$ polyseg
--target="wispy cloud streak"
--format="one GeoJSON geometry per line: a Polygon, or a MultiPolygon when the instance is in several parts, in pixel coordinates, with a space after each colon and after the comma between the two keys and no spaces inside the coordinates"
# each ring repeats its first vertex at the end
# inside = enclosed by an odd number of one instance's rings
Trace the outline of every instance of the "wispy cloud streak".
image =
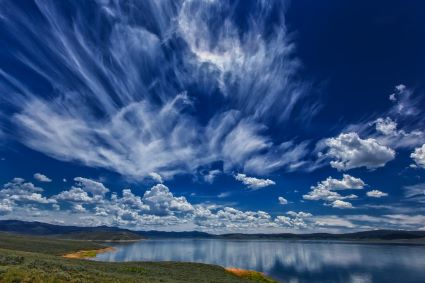
{"type": "Polygon", "coordinates": [[[166,178],[176,174],[196,172],[197,167],[222,160],[224,173],[235,169],[249,173],[265,174],[278,169],[296,167],[307,153],[307,143],[272,139],[267,131],[269,121],[283,125],[294,112],[294,106],[305,93],[305,86],[294,79],[300,63],[293,56],[294,46],[288,37],[283,14],[276,15],[276,10],[285,11],[280,2],[252,1],[246,16],[249,20],[243,23],[235,15],[238,4],[228,4],[223,1],[187,1],[149,1],[131,2],[95,1],[89,2],[71,1],[63,5],[56,1],[36,1],[27,7],[33,10],[31,16],[15,2],[1,2],[2,14],[0,25],[9,32],[6,36],[11,45],[9,57],[23,72],[17,73],[6,65],[0,70],[0,92],[11,113],[4,116],[8,131],[15,133],[14,138],[31,148],[61,160],[79,162],[90,166],[103,167],[133,178],[144,178],[155,172],[166,178]],[[279,19],[272,28],[266,24],[270,16],[279,19]],[[212,100],[216,106],[210,111],[203,111],[212,100]]]}

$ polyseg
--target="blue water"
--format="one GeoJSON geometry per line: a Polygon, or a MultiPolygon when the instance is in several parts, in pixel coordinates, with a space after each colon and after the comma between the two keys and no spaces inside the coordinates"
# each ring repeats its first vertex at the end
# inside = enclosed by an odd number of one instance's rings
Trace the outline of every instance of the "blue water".
{"type": "Polygon", "coordinates": [[[209,263],[223,266],[257,270],[265,273],[280,281],[287,283],[316,282],[340,282],[347,283],[374,282],[425,283],[425,246],[379,245],[350,243],[346,242],[302,241],[250,240],[191,239],[161,239],[159,240],[146,240],[134,243],[115,245],[116,251],[100,254],[94,259],[102,261],[180,261],[209,263]]]}

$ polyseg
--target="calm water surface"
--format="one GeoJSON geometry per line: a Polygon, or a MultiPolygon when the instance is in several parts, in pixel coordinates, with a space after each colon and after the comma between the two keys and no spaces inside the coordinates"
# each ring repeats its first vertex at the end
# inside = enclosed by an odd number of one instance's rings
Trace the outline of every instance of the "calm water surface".
{"type": "Polygon", "coordinates": [[[425,283],[425,246],[378,245],[341,242],[307,241],[246,240],[192,239],[162,239],[160,240],[146,240],[134,243],[115,245],[116,251],[100,254],[94,259],[104,261],[180,261],[210,263],[228,267],[235,267],[261,271],[284,283],[309,282],[336,282],[351,283],[370,282],[425,283]]]}

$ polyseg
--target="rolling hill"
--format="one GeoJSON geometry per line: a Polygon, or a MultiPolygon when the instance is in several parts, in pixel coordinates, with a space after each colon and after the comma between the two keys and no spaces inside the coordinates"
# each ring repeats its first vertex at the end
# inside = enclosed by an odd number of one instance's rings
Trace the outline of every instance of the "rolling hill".
{"type": "Polygon", "coordinates": [[[63,226],[37,222],[28,222],[17,220],[0,220],[0,231],[5,232],[9,232],[27,235],[44,236],[51,236],[63,238],[83,240],[114,241],[129,241],[147,238],[210,238],[233,239],[282,239],[305,240],[415,240],[425,238],[425,231],[386,230],[374,230],[340,234],[322,233],[300,234],[289,233],[267,234],[249,234],[237,233],[223,234],[219,235],[196,231],[175,232],[153,231],[136,231],[114,227],[103,226],[91,227],[63,226]]]}

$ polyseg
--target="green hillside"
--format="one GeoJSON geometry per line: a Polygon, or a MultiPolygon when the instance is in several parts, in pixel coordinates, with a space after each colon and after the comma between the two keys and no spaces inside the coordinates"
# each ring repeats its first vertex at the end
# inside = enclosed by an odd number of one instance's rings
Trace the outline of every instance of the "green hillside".
{"type": "Polygon", "coordinates": [[[264,278],[243,279],[228,272],[222,267],[211,265],[192,263],[166,262],[139,262],[117,263],[97,262],[88,260],[70,259],[63,258],[61,255],[81,250],[89,250],[105,248],[103,245],[89,241],[77,241],[25,236],[20,236],[0,233],[0,283],[19,282],[118,282],[143,282],[149,283],[160,282],[166,283],[179,282],[218,282],[222,283],[243,282],[274,282],[264,278]]]}

